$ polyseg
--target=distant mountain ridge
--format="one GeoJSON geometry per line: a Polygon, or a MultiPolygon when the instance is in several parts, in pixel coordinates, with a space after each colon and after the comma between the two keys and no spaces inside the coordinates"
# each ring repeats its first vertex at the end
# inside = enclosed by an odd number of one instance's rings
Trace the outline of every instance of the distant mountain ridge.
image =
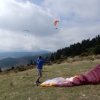
{"type": "Polygon", "coordinates": [[[10,57],[13,58],[24,57],[25,56],[36,55],[48,53],[52,53],[48,51],[43,50],[45,51],[33,52],[4,52],[0,53],[0,60],[6,58],[10,57]]]}
{"type": "Polygon", "coordinates": [[[31,60],[34,62],[35,62],[39,55],[43,56],[44,58],[51,55],[51,52],[45,51],[42,51],[34,53],[32,52],[23,52],[25,53],[21,52],[14,52],[10,53],[12,52],[8,53],[4,53],[8,55],[4,56],[0,56],[2,57],[6,57],[2,59],[0,61],[0,68],[3,70],[10,68],[13,66],[16,66],[14,67],[21,65],[25,65],[29,64],[31,60]]]}

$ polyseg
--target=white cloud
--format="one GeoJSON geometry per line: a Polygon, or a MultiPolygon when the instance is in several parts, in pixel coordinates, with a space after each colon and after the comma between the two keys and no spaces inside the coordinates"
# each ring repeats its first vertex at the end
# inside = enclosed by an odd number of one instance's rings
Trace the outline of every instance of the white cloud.
{"type": "Polygon", "coordinates": [[[1,40],[0,45],[1,46],[0,51],[18,51],[33,50],[30,48],[34,48],[34,51],[37,51],[41,49],[45,50],[55,51],[58,49],[66,47],[73,43],[80,42],[84,39],[93,38],[98,35],[100,34],[100,10],[99,12],[100,7],[100,5],[99,7],[100,1],[98,0],[49,0],[43,0],[39,3],[31,0],[4,0],[0,1],[0,36],[1,40]],[[59,22],[57,25],[57,30],[53,25],[53,23],[56,18],[57,20],[58,18],[59,22]],[[29,32],[23,32],[23,30],[29,30],[29,32]]]}
{"type": "Polygon", "coordinates": [[[100,19],[100,17],[97,15],[100,15],[99,11],[100,7],[100,5],[99,7],[100,1],[98,0],[62,0],[64,1],[60,0],[59,1],[58,3],[58,0],[45,0],[44,4],[47,8],[48,7],[53,11],[59,16],[64,18],[65,17],[67,21],[67,18],[70,19],[74,18],[72,19],[76,20],[74,19],[83,20],[88,20],[93,19],[91,20],[95,19],[93,20],[97,19],[100,19]]]}

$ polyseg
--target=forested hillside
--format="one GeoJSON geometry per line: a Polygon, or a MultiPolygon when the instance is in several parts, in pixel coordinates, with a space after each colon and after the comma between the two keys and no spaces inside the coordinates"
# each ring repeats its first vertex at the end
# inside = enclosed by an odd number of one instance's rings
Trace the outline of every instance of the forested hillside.
{"type": "Polygon", "coordinates": [[[66,57],[73,56],[78,56],[76,55],[82,56],[86,56],[96,54],[100,54],[100,35],[97,36],[91,40],[90,39],[84,40],[86,39],[82,40],[82,42],[81,43],[77,42],[79,43],[75,43],[71,45],[68,47],[63,48],[56,51],[57,52],[52,53],[49,59],[53,61],[56,60],[66,57]]]}

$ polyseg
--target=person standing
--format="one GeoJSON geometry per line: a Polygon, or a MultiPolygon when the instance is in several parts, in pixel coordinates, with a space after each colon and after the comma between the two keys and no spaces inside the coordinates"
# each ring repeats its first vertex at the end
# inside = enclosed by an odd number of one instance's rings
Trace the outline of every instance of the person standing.
{"type": "Polygon", "coordinates": [[[38,72],[38,76],[35,82],[33,83],[36,84],[38,86],[39,83],[42,83],[39,81],[42,76],[42,72],[43,64],[46,63],[51,63],[51,61],[47,61],[42,59],[42,56],[39,56],[36,63],[37,63],[37,67],[36,65],[38,72]]]}

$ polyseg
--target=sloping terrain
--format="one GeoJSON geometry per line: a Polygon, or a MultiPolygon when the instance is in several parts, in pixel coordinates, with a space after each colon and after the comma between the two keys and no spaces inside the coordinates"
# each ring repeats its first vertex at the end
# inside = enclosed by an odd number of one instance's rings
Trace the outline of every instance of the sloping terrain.
{"type": "MultiPolygon", "coordinates": [[[[0,100],[99,100],[100,98],[100,84],[94,85],[84,85],[72,87],[45,87],[37,86],[33,84],[37,77],[37,70],[35,69],[29,69],[31,70],[22,71],[24,72],[20,72],[14,73],[16,72],[11,73],[7,72],[9,73],[3,75],[2,73],[0,76],[0,100]]],[[[100,59],[95,59],[91,61],[89,58],[74,58],[73,62],[72,60],[73,58],[69,59],[66,59],[63,63],[59,64],[45,65],[43,69],[43,77],[41,78],[41,82],[44,82],[45,80],[54,78],[58,77],[62,77],[66,78],[71,77],[73,76],[82,74],[88,71],[93,68],[100,63],[100,59]],[[72,62],[69,62],[70,61],[72,62]]]]}

